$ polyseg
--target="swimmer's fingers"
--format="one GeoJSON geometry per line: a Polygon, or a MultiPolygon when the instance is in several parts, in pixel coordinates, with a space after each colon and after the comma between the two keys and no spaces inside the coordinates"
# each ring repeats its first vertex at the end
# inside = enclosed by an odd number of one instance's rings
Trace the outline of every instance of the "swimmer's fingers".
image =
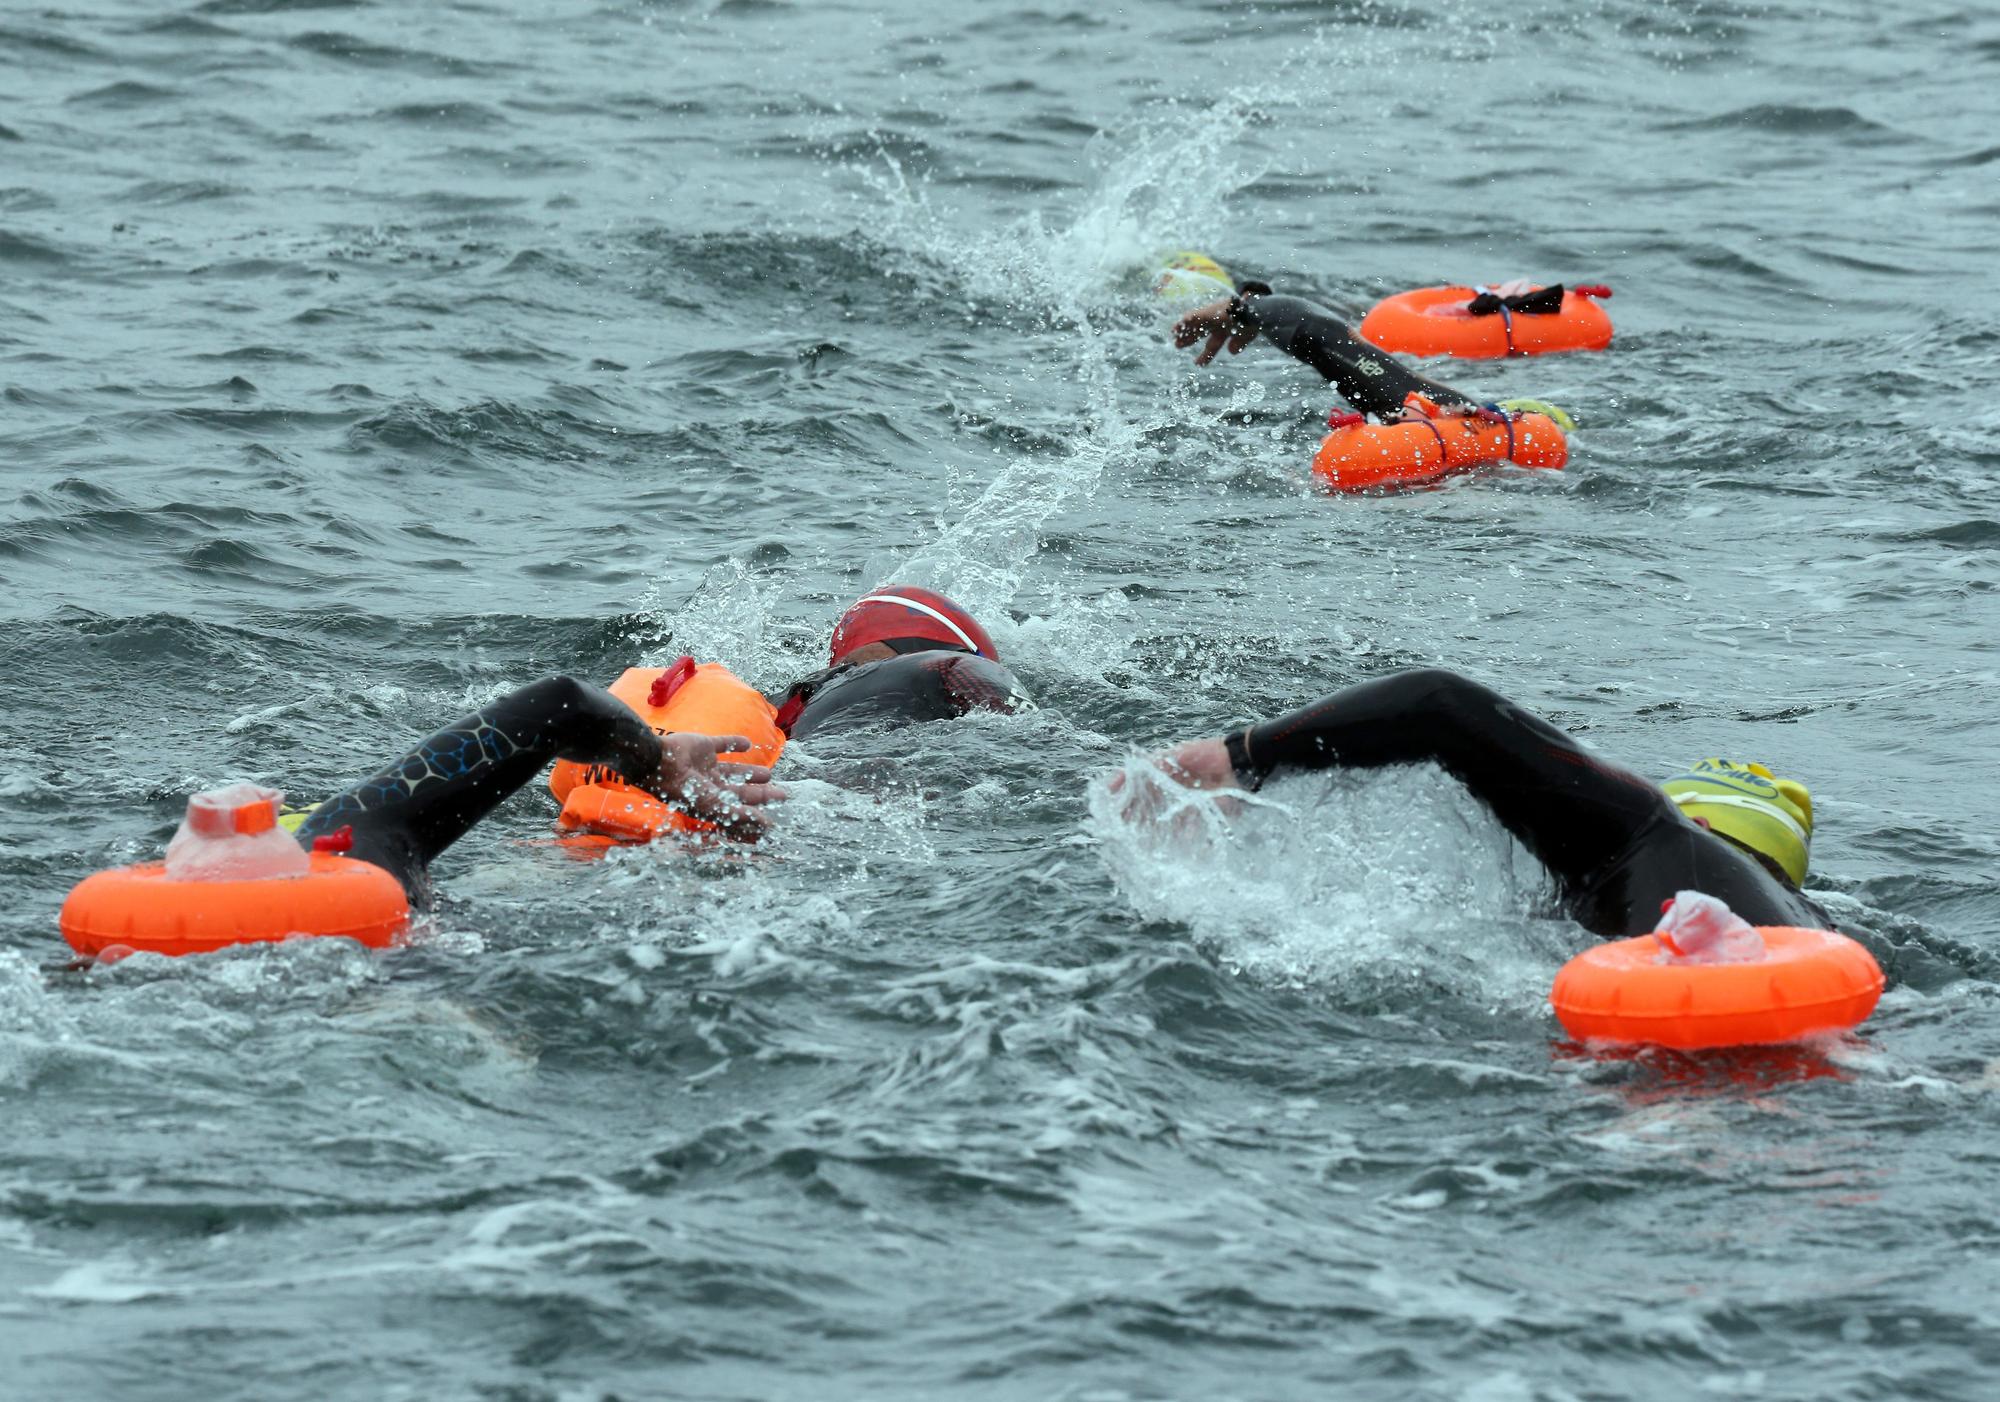
{"type": "MultiPolygon", "coordinates": [[[[1204,789],[1241,788],[1229,758],[1225,741],[1218,739],[1205,739],[1186,742],[1170,750],[1160,752],[1149,757],[1151,767],[1185,787],[1204,789]]],[[[1125,771],[1120,771],[1109,778],[1108,787],[1113,794],[1124,792],[1128,777],[1125,771]]]]}
{"type": "Polygon", "coordinates": [[[746,767],[741,777],[718,770],[715,791],[738,803],[751,806],[783,800],[789,795],[782,786],[771,782],[769,769],[764,767],[746,767]]]}
{"type": "Polygon", "coordinates": [[[1135,775],[1122,770],[1112,775],[1108,783],[1108,791],[1121,799],[1120,818],[1127,823],[1152,822],[1165,806],[1165,795],[1158,779],[1151,773],[1135,775]]]}
{"type": "Polygon", "coordinates": [[[790,794],[783,786],[764,780],[745,782],[733,785],[731,789],[739,802],[747,806],[758,806],[787,800],[790,794]]]}
{"type": "Polygon", "coordinates": [[[1220,330],[1228,328],[1230,302],[1226,299],[1208,304],[1189,312],[1176,321],[1173,330],[1174,341],[1177,348],[1184,349],[1220,330]]]}
{"type": "Polygon", "coordinates": [[[771,784],[772,770],[770,766],[726,758],[727,755],[744,753],[752,748],[751,739],[740,735],[714,736],[717,759],[712,772],[714,776],[739,795],[745,803],[757,804],[769,801],[764,795],[768,792],[774,798],[783,799],[784,791],[771,784]]]}
{"type": "Polygon", "coordinates": [[[1185,349],[1206,336],[1211,328],[1207,319],[1208,308],[1204,307],[1188,313],[1174,323],[1172,334],[1176,348],[1185,349]]]}
{"type": "Polygon", "coordinates": [[[717,777],[730,785],[741,785],[747,783],[768,784],[773,772],[770,766],[752,764],[724,760],[716,765],[714,772],[717,777]]]}
{"type": "Polygon", "coordinates": [[[782,787],[768,782],[747,782],[716,788],[705,788],[686,797],[686,806],[695,816],[710,822],[727,835],[741,839],[754,839],[766,831],[769,825],[757,810],[771,803],[782,801],[789,796],[782,787]]]}
{"type": "Polygon", "coordinates": [[[695,816],[707,822],[729,837],[744,840],[753,840],[767,831],[768,825],[760,814],[751,807],[738,803],[705,802],[693,805],[687,810],[695,816]]]}
{"type": "Polygon", "coordinates": [[[749,751],[752,743],[748,737],[733,734],[712,736],[696,732],[672,732],[661,736],[664,768],[684,770],[689,773],[706,773],[714,770],[721,755],[749,751]]]}
{"type": "Polygon", "coordinates": [[[659,766],[655,776],[643,785],[672,804],[695,799],[704,792],[734,781],[766,782],[769,778],[769,767],[719,760],[720,753],[747,751],[751,742],[741,735],[709,736],[694,732],[673,732],[662,736],[659,766]]]}
{"type": "Polygon", "coordinates": [[[1230,339],[1229,331],[1224,327],[1215,330],[1209,335],[1207,343],[1201,352],[1197,354],[1194,363],[1198,368],[1209,365],[1230,339]]]}
{"type": "Polygon", "coordinates": [[[1240,787],[1233,770],[1225,742],[1219,739],[1205,739],[1187,742],[1155,758],[1155,766],[1184,786],[1197,789],[1223,789],[1240,787]]]}
{"type": "Polygon", "coordinates": [[[1194,740],[1148,757],[1149,772],[1120,771],[1108,780],[1108,791],[1124,800],[1120,815],[1128,822],[1151,822],[1170,808],[1179,807],[1168,798],[1172,791],[1161,782],[1162,778],[1182,787],[1201,791],[1239,788],[1223,740],[1194,740]]]}

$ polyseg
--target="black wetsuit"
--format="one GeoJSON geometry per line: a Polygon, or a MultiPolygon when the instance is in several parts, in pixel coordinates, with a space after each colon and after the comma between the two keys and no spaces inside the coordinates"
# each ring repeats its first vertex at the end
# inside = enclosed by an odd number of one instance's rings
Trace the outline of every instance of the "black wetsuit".
{"type": "Polygon", "coordinates": [[[554,677],[523,687],[431,736],[397,763],[318,805],[296,832],[299,842],[310,850],[314,838],[351,826],[353,842],[349,855],[381,866],[399,879],[414,905],[430,904],[429,863],[503,801],[558,758],[606,766],[640,788],[657,784],[662,758],[661,739],[630,708],[605,691],[568,677],[554,677]]]}
{"type": "Polygon", "coordinates": [[[1409,371],[1391,356],[1355,338],[1343,322],[1326,310],[1300,298],[1275,295],[1244,295],[1232,303],[1232,313],[1239,322],[1254,328],[1280,349],[1318,370],[1356,411],[1386,420],[1402,410],[1407,394],[1418,392],[1440,406],[1477,407],[1475,401],[1458,391],[1409,371]]]}
{"type": "Polygon", "coordinates": [[[839,665],[799,681],[779,701],[778,725],[793,739],[802,739],[815,732],[837,727],[870,724],[893,726],[958,717],[976,709],[1012,713],[1034,707],[1015,675],[998,662],[960,650],[930,648],[859,665],[839,665]]]}
{"type": "Polygon", "coordinates": [[[1556,877],[1566,913],[1590,930],[1610,939],[1654,930],[1664,902],[1684,888],[1714,896],[1751,924],[1832,928],[1828,914],[1768,869],[1756,856],[1687,820],[1660,788],[1585,751],[1573,738],[1489,689],[1443,669],[1409,671],[1353,687],[1227,738],[1227,747],[1237,780],[1253,790],[1275,771],[1434,762],[1466,786],[1556,877]]]}

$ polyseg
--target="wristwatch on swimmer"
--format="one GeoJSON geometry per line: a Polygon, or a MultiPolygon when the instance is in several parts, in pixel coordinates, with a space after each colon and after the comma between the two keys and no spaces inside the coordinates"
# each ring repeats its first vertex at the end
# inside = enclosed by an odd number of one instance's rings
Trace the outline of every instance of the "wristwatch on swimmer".
{"type": "Polygon", "coordinates": [[[1249,754],[1249,727],[1227,735],[1224,741],[1225,749],[1233,776],[1238,784],[1247,791],[1255,792],[1261,788],[1265,776],[1258,772],[1249,754]]]}

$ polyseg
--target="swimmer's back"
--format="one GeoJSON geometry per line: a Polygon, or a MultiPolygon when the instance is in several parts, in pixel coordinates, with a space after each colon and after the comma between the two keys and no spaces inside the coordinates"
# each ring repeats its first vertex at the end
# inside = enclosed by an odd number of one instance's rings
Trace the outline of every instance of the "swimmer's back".
{"type": "Polygon", "coordinates": [[[1578,922],[1606,938],[1625,938],[1651,932],[1657,925],[1663,904],[1685,888],[1722,900],[1735,913],[1753,925],[1833,929],[1830,916],[1813,901],[1774,876],[1753,855],[1689,822],[1664,803],[1659,818],[1647,824],[1624,852],[1601,871],[1569,885],[1565,903],[1578,922]]]}

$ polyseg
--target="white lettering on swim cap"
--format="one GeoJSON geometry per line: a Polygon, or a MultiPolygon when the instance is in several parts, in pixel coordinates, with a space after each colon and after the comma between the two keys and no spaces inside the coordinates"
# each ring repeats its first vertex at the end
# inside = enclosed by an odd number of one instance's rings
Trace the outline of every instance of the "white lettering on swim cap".
{"type": "Polygon", "coordinates": [[[1717,793],[1688,793],[1672,796],[1676,805],[1709,804],[1742,808],[1765,814],[1779,821],[1803,842],[1810,842],[1810,835],[1798,822],[1772,802],[1748,795],[1717,793]]]}
{"type": "Polygon", "coordinates": [[[942,612],[920,601],[894,594],[873,594],[863,598],[859,603],[882,602],[898,604],[920,612],[945,625],[968,650],[979,655],[980,648],[955,621],[942,612]]]}

